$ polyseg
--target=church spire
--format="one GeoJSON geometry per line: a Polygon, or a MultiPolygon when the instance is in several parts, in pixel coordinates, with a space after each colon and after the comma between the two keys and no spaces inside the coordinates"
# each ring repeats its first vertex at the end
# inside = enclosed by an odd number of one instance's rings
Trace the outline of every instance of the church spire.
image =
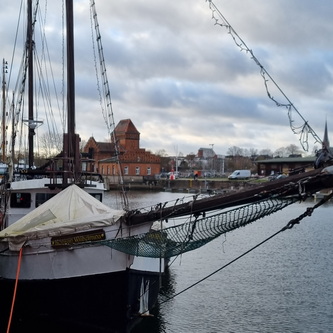
{"type": "Polygon", "coordinates": [[[327,125],[327,119],[325,122],[325,126],[324,135],[322,143],[322,149],[318,150],[316,153],[316,159],[314,164],[315,168],[318,168],[323,167],[328,164],[326,163],[332,164],[333,160],[333,152],[331,152],[330,147],[330,142],[329,144],[327,125]]]}
{"type": "Polygon", "coordinates": [[[325,122],[325,127],[324,136],[322,144],[323,147],[321,148],[329,150],[330,146],[330,145],[328,137],[327,124],[327,119],[325,122]]]}

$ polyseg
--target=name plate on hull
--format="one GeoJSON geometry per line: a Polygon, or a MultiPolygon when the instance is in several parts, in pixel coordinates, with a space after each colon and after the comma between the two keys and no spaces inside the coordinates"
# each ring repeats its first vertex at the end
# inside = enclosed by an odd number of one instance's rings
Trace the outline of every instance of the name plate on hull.
{"type": "Polygon", "coordinates": [[[96,241],[105,240],[105,234],[104,230],[100,229],[101,230],[97,230],[79,233],[53,237],[51,239],[51,246],[54,247],[63,247],[70,246],[76,244],[88,242],[92,242],[96,241]]]}

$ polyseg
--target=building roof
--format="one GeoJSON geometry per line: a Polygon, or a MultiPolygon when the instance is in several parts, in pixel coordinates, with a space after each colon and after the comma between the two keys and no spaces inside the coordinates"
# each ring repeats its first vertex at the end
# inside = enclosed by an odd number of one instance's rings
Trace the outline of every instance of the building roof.
{"type": "Polygon", "coordinates": [[[92,142],[97,146],[99,151],[104,152],[108,152],[112,150],[114,150],[114,144],[110,142],[97,142],[94,137],[90,137],[86,144],[86,146],[92,142]]]}
{"type": "Polygon", "coordinates": [[[125,133],[129,133],[133,134],[133,133],[137,134],[141,134],[140,133],[136,128],[131,119],[126,119],[119,121],[115,129],[115,132],[118,134],[125,133]]]}
{"type": "Polygon", "coordinates": [[[267,164],[271,164],[276,163],[274,164],[289,163],[312,163],[315,161],[316,157],[315,156],[311,156],[309,157],[279,157],[270,159],[260,160],[256,161],[256,163],[267,164]]]}
{"type": "Polygon", "coordinates": [[[116,150],[114,148],[114,144],[112,144],[109,142],[96,142],[97,147],[98,145],[99,151],[103,152],[107,151],[107,152],[116,150]]]}

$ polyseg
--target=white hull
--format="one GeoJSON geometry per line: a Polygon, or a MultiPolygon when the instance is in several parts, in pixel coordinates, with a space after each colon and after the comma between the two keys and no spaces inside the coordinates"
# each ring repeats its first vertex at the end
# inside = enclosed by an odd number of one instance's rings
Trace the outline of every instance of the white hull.
{"type": "MultiPolygon", "coordinates": [[[[162,269],[159,259],[134,257],[110,248],[105,245],[92,243],[69,246],[62,248],[53,248],[51,245],[51,237],[35,240],[29,240],[23,248],[21,264],[19,275],[20,280],[49,279],[58,279],[76,277],[117,272],[132,269],[154,273],[159,273],[162,269]]],[[[8,244],[2,243],[0,257],[0,277],[7,279],[15,279],[17,272],[17,265],[20,252],[7,250],[8,244]]],[[[105,234],[111,239],[115,238],[119,228],[119,224],[104,229],[105,234]]],[[[132,235],[149,232],[149,228],[146,224],[145,226],[132,228],[130,230],[132,235]]],[[[123,238],[129,235],[123,230],[123,238]]]]}
{"type": "Polygon", "coordinates": [[[34,219],[34,212],[29,214],[32,218],[24,218],[2,232],[11,232],[12,236],[20,230],[25,236],[19,235],[18,241],[13,237],[4,237],[0,243],[0,288],[2,295],[0,302],[0,306],[3,310],[3,315],[0,320],[0,330],[6,327],[13,296],[14,285],[18,276],[18,290],[15,302],[14,323],[23,323],[25,329],[30,321],[35,322],[47,317],[47,322],[51,324],[53,319],[67,322],[72,321],[75,326],[79,324],[85,327],[92,325],[98,325],[105,328],[114,328],[115,322],[121,331],[136,318],[141,317],[140,303],[144,301],[145,309],[151,310],[156,302],[160,284],[160,277],[164,270],[164,260],[150,258],[136,257],[113,249],[106,245],[107,242],[116,238],[145,233],[150,230],[151,222],[137,226],[128,226],[119,220],[101,228],[100,224],[107,223],[104,215],[90,223],[88,215],[83,221],[88,221],[81,224],[80,218],[68,225],[64,224],[52,229],[49,224],[45,227],[42,223],[32,227],[32,231],[26,232],[27,225],[34,219]],[[81,241],[83,236],[99,234],[101,231],[106,239],[81,241]],[[142,284],[151,286],[141,296],[142,284]],[[64,242],[75,238],[79,239],[79,243],[74,242],[70,244],[64,242]],[[22,252],[15,250],[16,245],[21,246],[22,252]],[[46,237],[42,237],[46,233],[50,234],[46,237]],[[25,306],[29,301],[29,307],[25,306]]]}

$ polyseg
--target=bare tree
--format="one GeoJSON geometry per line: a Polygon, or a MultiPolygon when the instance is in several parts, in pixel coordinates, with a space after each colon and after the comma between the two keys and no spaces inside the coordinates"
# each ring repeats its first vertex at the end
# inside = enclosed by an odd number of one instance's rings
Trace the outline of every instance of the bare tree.
{"type": "Polygon", "coordinates": [[[81,140],[80,143],[80,148],[79,148],[81,152],[82,152],[84,148],[87,143],[87,141],[85,140],[81,140]]]}
{"type": "Polygon", "coordinates": [[[250,153],[249,149],[245,148],[243,150],[242,148],[243,156],[250,157],[251,156],[250,153]]]}
{"type": "Polygon", "coordinates": [[[54,156],[60,153],[62,149],[62,135],[58,134],[42,133],[38,138],[38,142],[39,148],[41,152],[41,155],[45,155],[43,156],[48,157],[54,156]]]}
{"type": "Polygon", "coordinates": [[[232,156],[243,156],[243,149],[239,147],[235,146],[228,148],[227,155],[232,156]]]}
{"type": "Polygon", "coordinates": [[[285,147],[281,147],[279,148],[274,152],[274,156],[279,157],[286,157],[287,154],[286,149],[285,147]]]}
{"type": "Polygon", "coordinates": [[[190,154],[186,155],[185,160],[186,158],[189,168],[191,168],[191,169],[195,167],[195,159],[196,155],[192,152],[190,154]]]}
{"type": "Polygon", "coordinates": [[[253,158],[255,158],[258,154],[258,150],[254,148],[250,148],[249,151],[249,156],[253,158]]]}
{"type": "Polygon", "coordinates": [[[265,149],[260,150],[259,155],[264,156],[273,156],[273,154],[271,150],[267,148],[265,149]]]}
{"type": "Polygon", "coordinates": [[[156,151],[155,154],[155,155],[163,157],[167,157],[168,155],[165,150],[166,149],[160,149],[156,151]]]}
{"type": "Polygon", "coordinates": [[[302,153],[301,149],[298,146],[294,144],[290,144],[290,145],[286,147],[286,151],[288,154],[289,155],[298,155],[302,153]]]}

